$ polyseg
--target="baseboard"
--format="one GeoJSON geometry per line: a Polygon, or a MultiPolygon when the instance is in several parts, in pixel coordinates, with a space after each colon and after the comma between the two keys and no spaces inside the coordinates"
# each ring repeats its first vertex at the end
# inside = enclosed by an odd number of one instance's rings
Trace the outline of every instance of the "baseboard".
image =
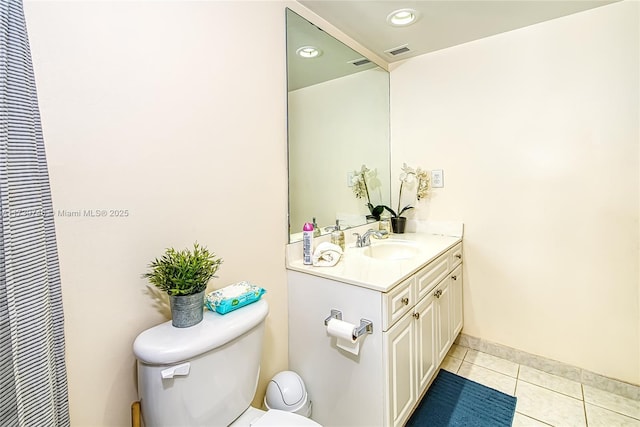
{"type": "Polygon", "coordinates": [[[523,351],[461,333],[456,339],[456,343],[463,346],[537,369],[544,372],[579,382],[583,384],[619,395],[628,398],[636,400],[640,400],[640,386],[604,376],[587,370],[523,351]]]}

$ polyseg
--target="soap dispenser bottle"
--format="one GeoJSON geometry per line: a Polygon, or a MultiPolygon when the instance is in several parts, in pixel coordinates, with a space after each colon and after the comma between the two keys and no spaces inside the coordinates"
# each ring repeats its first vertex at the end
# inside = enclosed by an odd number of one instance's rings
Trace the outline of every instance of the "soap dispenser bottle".
{"type": "Polygon", "coordinates": [[[313,219],[313,238],[320,237],[321,233],[321,231],[318,226],[316,222],[316,218],[314,216],[313,219]]]}
{"type": "Polygon", "coordinates": [[[379,224],[379,229],[380,231],[384,231],[388,232],[385,234],[383,238],[387,238],[391,234],[392,230],[391,223],[390,219],[388,215],[381,217],[379,224]]]}
{"type": "Polygon", "coordinates": [[[339,221],[340,220],[336,220],[336,224],[331,234],[331,243],[338,245],[344,252],[345,246],[345,241],[344,232],[340,230],[339,221]]]}

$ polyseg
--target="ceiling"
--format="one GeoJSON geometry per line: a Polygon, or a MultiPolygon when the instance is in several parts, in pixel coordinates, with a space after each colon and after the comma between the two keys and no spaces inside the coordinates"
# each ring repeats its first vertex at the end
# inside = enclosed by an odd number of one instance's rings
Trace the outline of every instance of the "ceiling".
{"type": "Polygon", "coordinates": [[[497,1],[475,0],[414,1],[392,0],[383,1],[371,0],[299,0],[299,3],[329,22],[353,39],[389,63],[434,51],[586,10],[615,2],[620,0],[501,0],[497,1]],[[404,8],[410,8],[418,11],[419,19],[408,27],[393,27],[386,22],[386,18],[392,11],[404,8]],[[409,48],[408,52],[395,56],[385,52],[405,45],[409,48]]]}
{"type": "Polygon", "coordinates": [[[324,82],[376,67],[375,63],[366,61],[363,56],[294,12],[288,9],[286,13],[287,37],[287,66],[288,90],[291,91],[324,82]],[[321,50],[322,54],[315,58],[307,59],[301,57],[295,53],[299,48],[311,45],[321,50]]]}

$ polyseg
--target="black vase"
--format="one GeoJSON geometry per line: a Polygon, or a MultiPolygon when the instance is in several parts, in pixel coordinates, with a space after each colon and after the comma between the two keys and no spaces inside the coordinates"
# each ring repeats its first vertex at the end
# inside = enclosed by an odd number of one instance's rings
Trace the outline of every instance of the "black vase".
{"type": "Polygon", "coordinates": [[[406,217],[391,217],[391,222],[393,233],[400,234],[404,233],[407,219],[406,217]]]}

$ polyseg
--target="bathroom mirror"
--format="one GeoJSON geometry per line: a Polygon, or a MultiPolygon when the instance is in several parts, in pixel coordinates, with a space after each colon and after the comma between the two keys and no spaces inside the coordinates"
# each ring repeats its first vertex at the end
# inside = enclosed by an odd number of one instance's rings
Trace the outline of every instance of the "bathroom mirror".
{"type": "Polygon", "coordinates": [[[322,233],[338,219],[342,229],[364,224],[370,212],[367,206],[367,197],[357,198],[352,185],[354,173],[359,172],[364,164],[370,170],[367,182],[370,202],[373,206],[390,203],[389,114],[389,73],[374,63],[289,9],[286,12],[287,34],[288,130],[289,213],[289,242],[301,240],[303,224],[315,218],[322,233]]]}

